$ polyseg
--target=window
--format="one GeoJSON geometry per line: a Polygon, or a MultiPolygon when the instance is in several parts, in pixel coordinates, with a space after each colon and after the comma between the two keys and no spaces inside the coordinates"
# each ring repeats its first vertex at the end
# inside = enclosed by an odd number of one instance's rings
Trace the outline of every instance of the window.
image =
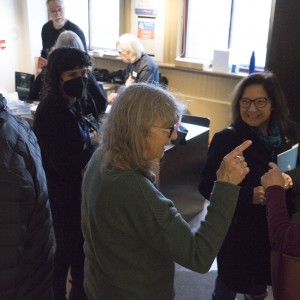
{"type": "Polygon", "coordinates": [[[120,2],[123,0],[112,0],[108,1],[104,0],[64,0],[66,11],[66,17],[79,26],[83,31],[85,35],[88,48],[91,49],[98,48],[115,49],[115,44],[120,34],[120,2]]]}
{"type": "Polygon", "coordinates": [[[195,58],[199,59],[213,61],[213,50],[221,50],[230,49],[230,63],[248,67],[252,51],[255,51],[256,61],[256,66],[264,68],[265,64],[270,18],[272,4],[272,0],[186,0],[187,9],[187,21],[185,47],[185,57],[195,58]]]}
{"type": "Polygon", "coordinates": [[[115,49],[116,42],[120,34],[120,28],[119,23],[120,17],[120,5],[119,0],[89,0],[90,4],[90,48],[102,48],[115,49]]]}
{"type": "Polygon", "coordinates": [[[67,19],[79,26],[84,33],[86,40],[87,45],[89,48],[89,39],[88,41],[89,33],[88,10],[88,0],[64,0],[65,10],[65,15],[67,19]]]}

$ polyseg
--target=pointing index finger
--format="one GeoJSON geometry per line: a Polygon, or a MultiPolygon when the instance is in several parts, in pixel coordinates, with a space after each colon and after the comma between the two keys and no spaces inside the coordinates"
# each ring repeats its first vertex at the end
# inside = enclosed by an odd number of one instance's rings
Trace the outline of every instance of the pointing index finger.
{"type": "Polygon", "coordinates": [[[226,156],[230,158],[232,157],[235,157],[239,155],[242,155],[243,151],[247,149],[252,143],[252,141],[250,140],[246,140],[246,141],[242,143],[242,144],[238,146],[226,156]]]}

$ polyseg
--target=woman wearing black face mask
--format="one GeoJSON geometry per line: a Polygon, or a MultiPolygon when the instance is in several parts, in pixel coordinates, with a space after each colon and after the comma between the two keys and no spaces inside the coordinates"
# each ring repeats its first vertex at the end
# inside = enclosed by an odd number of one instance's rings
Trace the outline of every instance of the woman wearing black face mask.
{"type": "Polygon", "coordinates": [[[47,83],[45,97],[38,106],[35,117],[34,127],[42,152],[42,157],[47,179],[56,243],[56,249],[54,263],[54,270],[53,285],[55,300],[66,300],[66,284],[67,274],[70,267],[72,287],[69,299],[87,299],[83,289],[83,266],[84,262],[83,241],[81,230],[81,216],[80,212],[81,204],[81,184],[84,167],[92,155],[97,136],[98,122],[97,110],[94,103],[87,90],[87,81],[89,74],[88,68],[91,64],[91,60],[88,54],[75,48],[58,48],[51,53],[48,62],[46,78],[47,83]]]}

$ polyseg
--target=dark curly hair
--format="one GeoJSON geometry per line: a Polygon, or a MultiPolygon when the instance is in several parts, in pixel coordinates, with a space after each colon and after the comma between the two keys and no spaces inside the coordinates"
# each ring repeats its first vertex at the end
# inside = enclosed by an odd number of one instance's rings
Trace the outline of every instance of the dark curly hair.
{"type": "Polygon", "coordinates": [[[63,72],[83,67],[91,67],[92,63],[91,57],[85,52],[75,48],[64,47],[58,48],[52,51],[48,58],[48,62],[47,67],[45,82],[46,82],[46,94],[53,93],[57,95],[61,95],[61,91],[60,84],[61,76],[63,72]]]}

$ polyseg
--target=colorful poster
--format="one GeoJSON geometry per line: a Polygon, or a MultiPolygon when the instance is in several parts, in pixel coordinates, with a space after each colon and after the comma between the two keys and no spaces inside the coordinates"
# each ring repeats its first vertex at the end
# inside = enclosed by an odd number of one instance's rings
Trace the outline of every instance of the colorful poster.
{"type": "Polygon", "coordinates": [[[154,20],[150,20],[146,19],[144,20],[138,20],[138,38],[141,39],[153,40],[155,37],[155,22],[154,20]]]}

